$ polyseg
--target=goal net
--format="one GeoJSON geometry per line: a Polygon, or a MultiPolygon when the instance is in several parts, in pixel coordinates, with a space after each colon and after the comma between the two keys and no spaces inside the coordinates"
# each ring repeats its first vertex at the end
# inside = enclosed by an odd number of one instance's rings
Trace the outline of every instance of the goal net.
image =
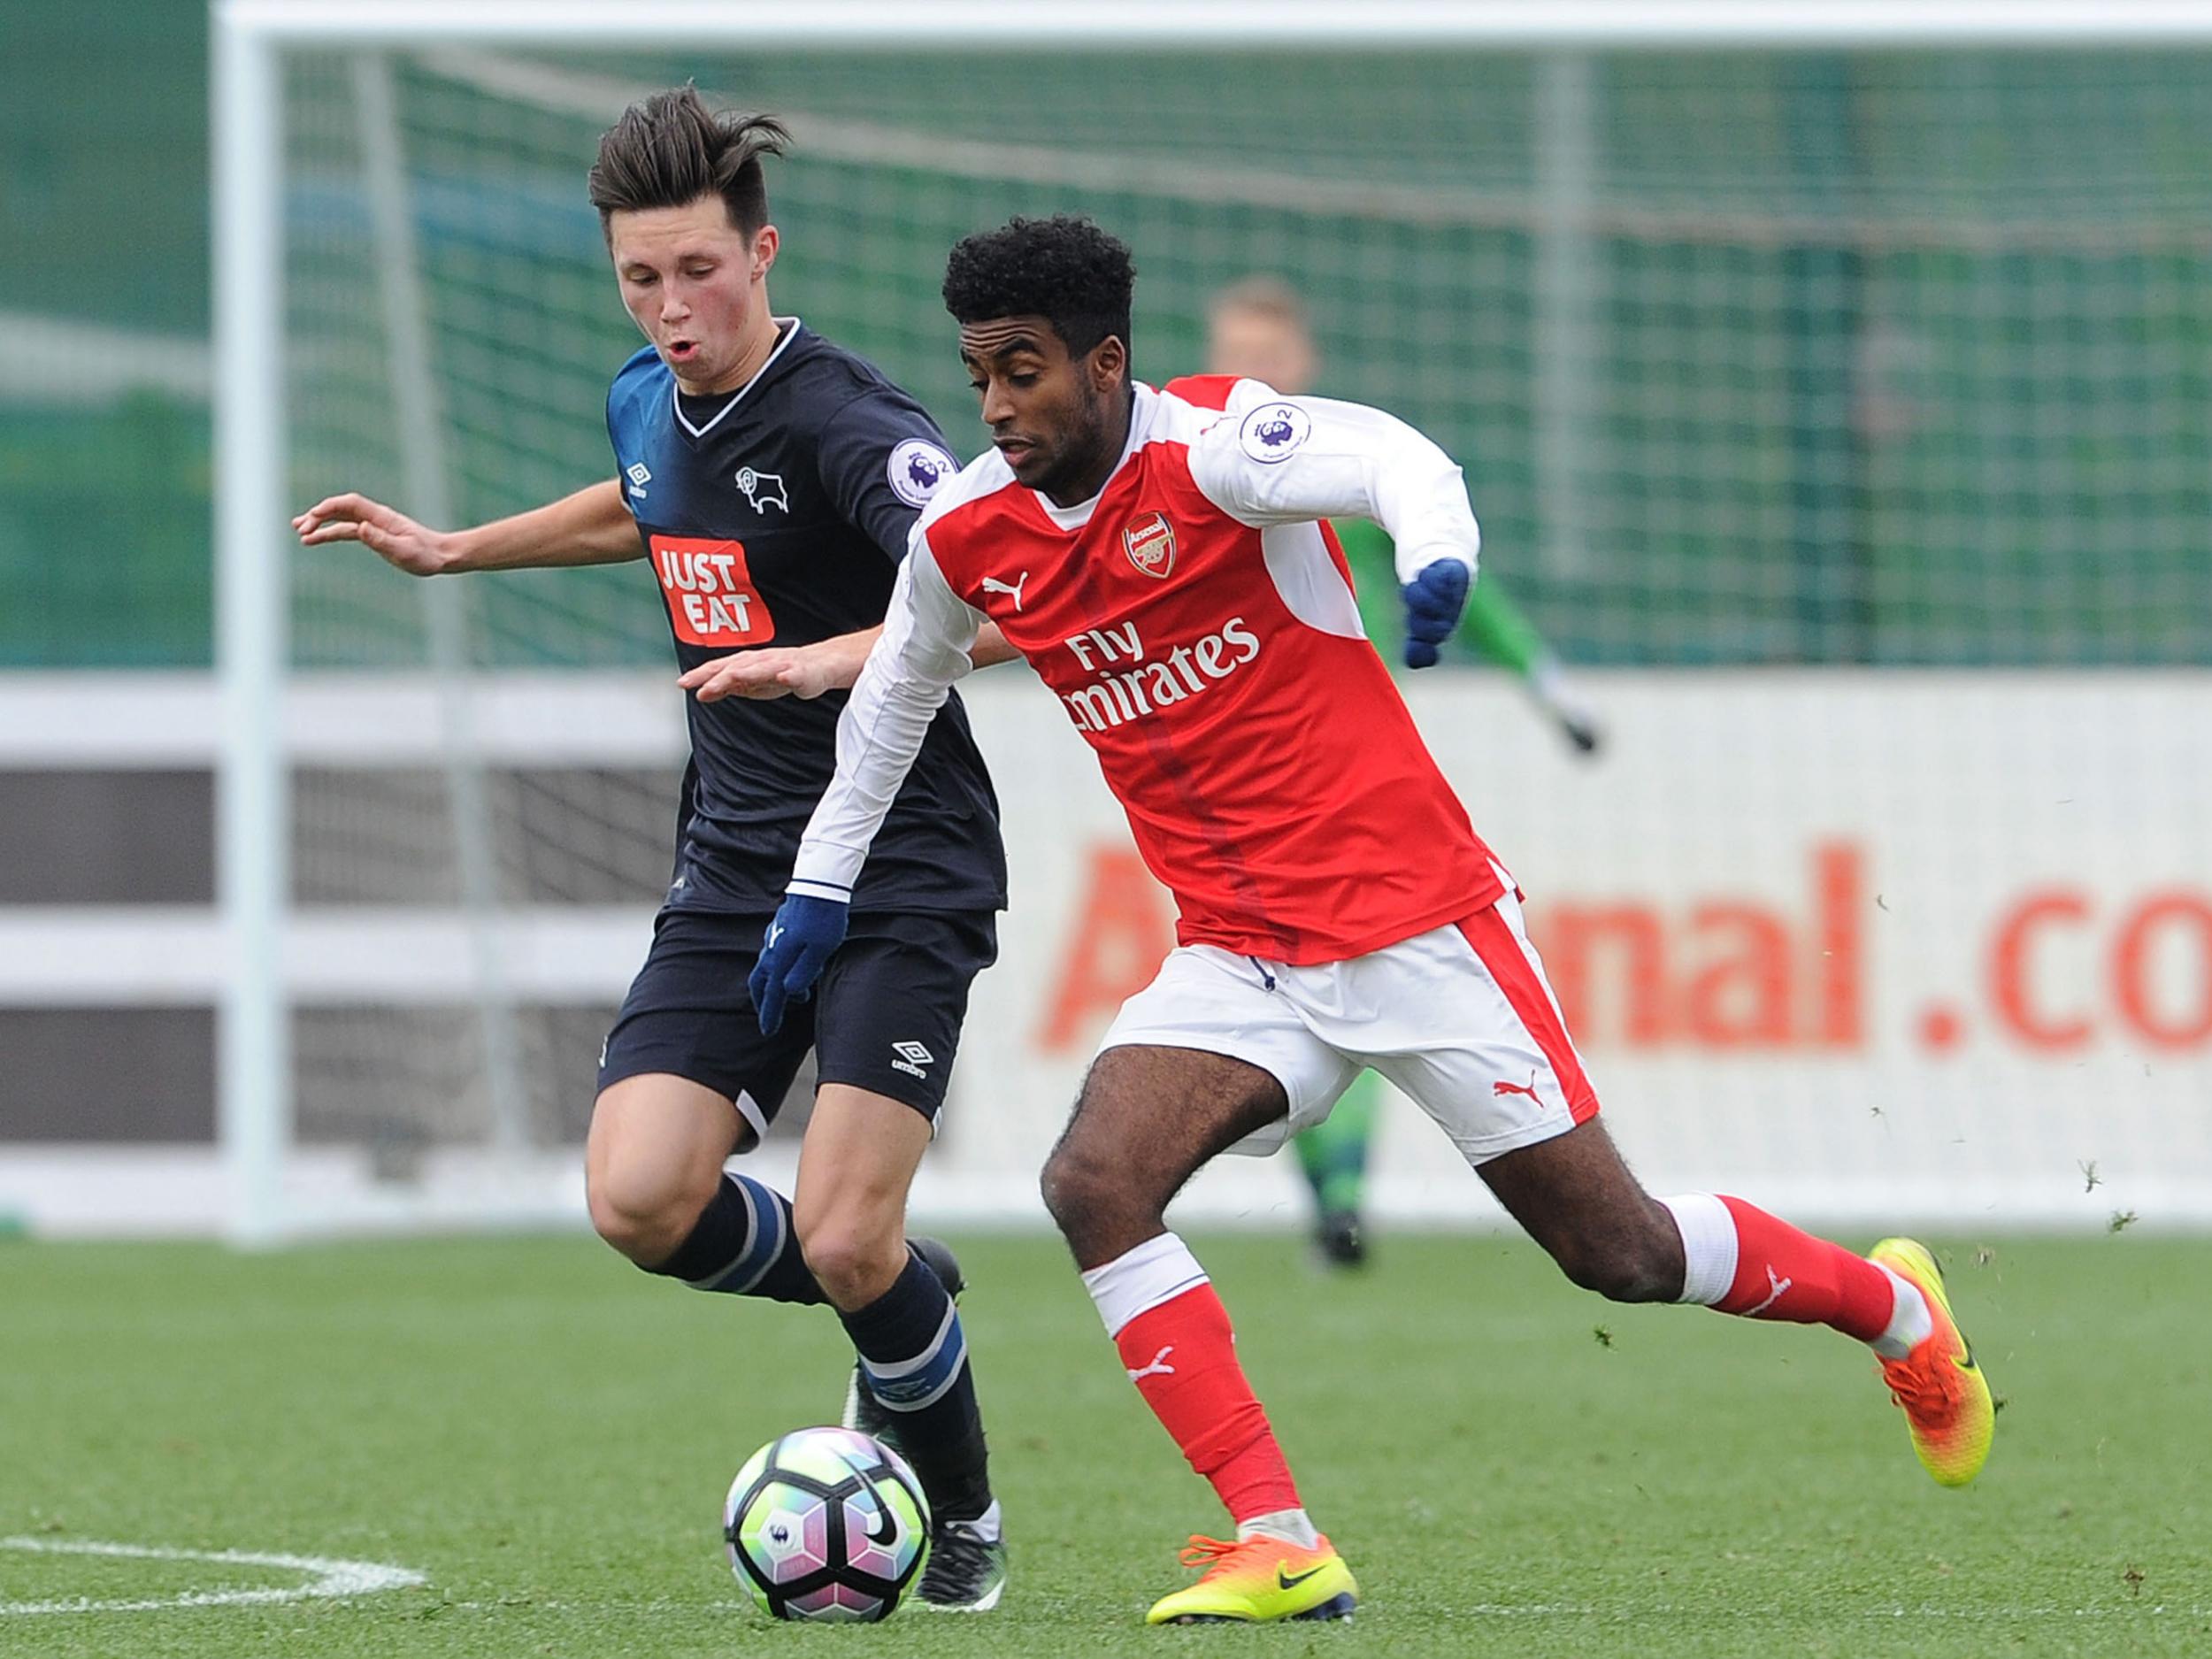
{"type": "MultiPolygon", "coordinates": [[[[2211,626],[2212,53],[1888,44],[1611,50],[1432,41],[1415,52],[1271,38],[1060,52],[477,38],[462,27],[365,42],[270,35],[232,48],[233,94],[268,70],[270,151],[225,150],[231,369],[224,482],[230,667],[282,640],[271,714],[234,734],[227,879],[242,956],[225,1062],[242,1230],[574,1215],[595,1056],[668,877],[684,739],[662,607],[645,565],[419,584],[353,546],[288,550],[252,516],[354,488],[444,525],[516,512],[606,476],[605,386],[634,343],[582,185],[599,134],[632,99],[689,78],[713,102],[780,113],[796,142],[770,173],[777,307],[872,358],[929,404],[964,455],[981,444],[936,288],[952,241],[1017,213],[1088,212],[1135,249],[1137,369],[1155,382],[1200,367],[1208,296],[1256,273],[1286,280],[1312,311],[1324,390],[1402,412],[1464,461],[1495,581],[1586,678],[1612,741],[1596,764],[1570,761],[1498,676],[1443,672],[1409,685],[1436,752],[1513,868],[1617,1130],[1655,1176],[1751,1184],[1820,1211],[2101,1221],[2116,1212],[2212,1217],[2212,899],[2201,839],[2212,772],[2211,626]],[[249,580],[278,594],[255,633],[249,580]]],[[[1014,670],[971,683],[1017,861],[1002,964],[984,980],[924,1207],[1033,1214],[1033,1173],[1111,1005],[1156,964],[1170,922],[1078,747],[1014,670]]],[[[1482,1213],[1478,1187],[1402,1101],[1387,1109],[1375,1183],[1385,1209],[1428,1217],[1482,1213]]],[[[1290,1174],[1263,1165],[1197,1190],[1215,1213],[1297,1217],[1290,1174]]]]}

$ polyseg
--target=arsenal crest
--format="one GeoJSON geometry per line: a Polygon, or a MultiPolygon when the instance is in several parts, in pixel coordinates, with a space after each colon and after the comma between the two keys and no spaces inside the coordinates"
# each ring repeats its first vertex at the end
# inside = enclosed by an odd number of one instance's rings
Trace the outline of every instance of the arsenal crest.
{"type": "Polygon", "coordinates": [[[1132,563],[1141,574],[1164,580],[1171,573],[1176,551],[1174,531],[1163,513],[1155,511],[1125,527],[1122,533],[1123,543],[1132,563]]]}

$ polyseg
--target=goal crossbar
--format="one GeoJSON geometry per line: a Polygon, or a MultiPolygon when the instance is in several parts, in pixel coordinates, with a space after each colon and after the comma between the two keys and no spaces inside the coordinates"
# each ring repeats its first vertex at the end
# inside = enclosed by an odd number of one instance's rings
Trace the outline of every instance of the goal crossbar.
{"type": "Polygon", "coordinates": [[[220,0],[217,28],[299,43],[398,46],[462,42],[639,47],[714,42],[830,46],[847,50],[989,48],[1002,50],[1102,50],[1168,43],[1271,49],[1321,45],[1406,51],[1441,43],[1504,48],[1793,47],[1868,49],[1978,45],[2124,47],[2212,39],[2212,14],[2189,0],[1563,0],[1448,4],[1432,0],[1373,0],[1358,5],[1317,0],[1053,0],[1020,8],[1018,27],[1009,27],[1010,8],[993,0],[895,4],[892,0],[818,0],[802,7],[733,4],[726,0],[220,0]]]}

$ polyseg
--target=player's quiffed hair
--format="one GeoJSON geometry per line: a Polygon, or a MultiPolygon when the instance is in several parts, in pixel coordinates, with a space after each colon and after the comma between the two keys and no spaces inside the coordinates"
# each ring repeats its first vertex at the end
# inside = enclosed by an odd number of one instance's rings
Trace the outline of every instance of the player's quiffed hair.
{"type": "Polygon", "coordinates": [[[733,225],[749,237],[767,222],[767,199],[761,157],[783,152],[790,139],[785,127],[772,115],[709,111],[692,83],[632,104],[602,138],[596,159],[588,174],[588,194],[605,230],[613,211],[683,206],[709,194],[721,196],[733,225]]]}
{"type": "Polygon", "coordinates": [[[1041,219],[1016,218],[997,230],[973,234],[955,245],[949,257],[941,296],[955,320],[965,324],[1022,315],[1041,315],[1048,320],[1072,354],[1080,357],[1112,334],[1129,346],[1135,270],[1129,248],[1087,218],[1058,216],[1041,219]]]}

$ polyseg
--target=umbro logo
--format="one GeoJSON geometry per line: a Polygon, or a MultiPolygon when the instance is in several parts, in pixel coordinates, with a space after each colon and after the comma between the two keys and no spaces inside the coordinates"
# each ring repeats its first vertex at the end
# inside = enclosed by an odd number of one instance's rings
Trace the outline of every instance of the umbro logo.
{"type": "Polygon", "coordinates": [[[629,480],[627,490],[632,496],[642,499],[648,495],[644,487],[650,481],[652,475],[644,463],[634,463],[625,469],[626,475],[629,480]]]}
{"type": "Polygon", "coordinates": [[[1022,592],[1030,573],[1025,570],[1014,583],[1009,584],[993,577],[983,577],[980,586],[985,592],[1006,595],[1012,598],[1014,611],[1021,612],[1023,599],[1022,592]]]}
{"type": "Polygon", "coordinates": [[[926,1079],[927,1066],[934,1063],[934,1056],[926,1046],[916,1041],[895,1041],[891,1046],[895,1057],[892,1062],[893,1068],[919,1079],[926,1079]]]}
{"type": "Polygon", "coordinates": [[[759,472],[749,465],[738,470],[735,481],[756,513],[764,513],[771,505],[788,515],[790,505],[787,488],[782,475],[759,472]]]}

